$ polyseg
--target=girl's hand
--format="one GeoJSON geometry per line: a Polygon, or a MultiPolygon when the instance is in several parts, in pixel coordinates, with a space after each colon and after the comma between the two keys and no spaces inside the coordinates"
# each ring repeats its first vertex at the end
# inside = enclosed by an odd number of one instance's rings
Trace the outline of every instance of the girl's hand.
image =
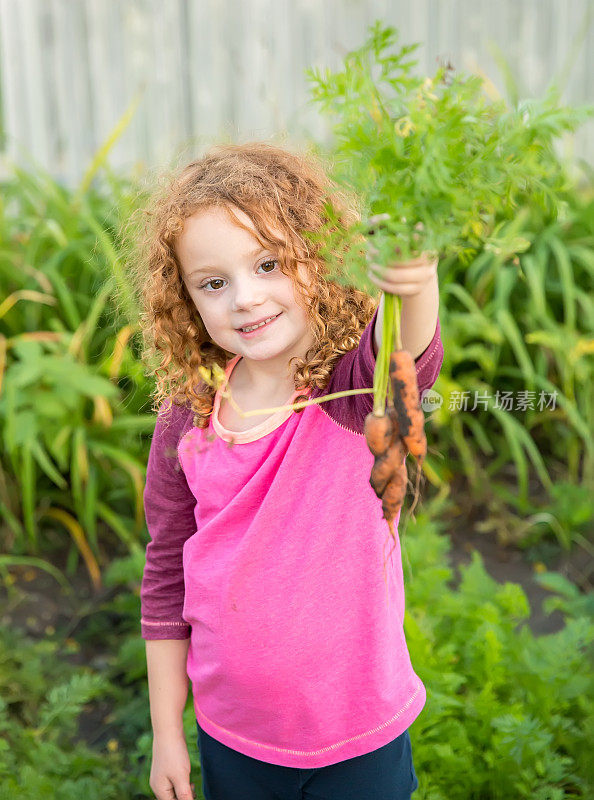
{"type": "Polygon", "coordinates": [[[372,258],[378,254],[378,250],[368,242],[369,257],[368,262],[368,272],[370,280],[385,292],[401,296],[413,296],[422,292],[429,283],[435,281],[437,274],[438,259],[433,253],[424,252],[417,258],[403,262],[395,261],[387,266],[382,266],[373,262],[372,258]]]}
{"type": "Polygon", "coordinates": [[[153,737],[153,754],[149,782],[149,786],[155,794],[156,800],[194,800],[194,785],[189,783],[191,765],[186,743],[184,736],[181,734],[168,737],[161,735],[153,737]]]}
{"type": "MultiPolygon", "coordinates": [[[[404,261],[393,261],[386,266],[381,266],[374,261],[380,251],[367,238],[367,261],[370,280],[386,293],[401,296],[401,347],[411,353],[415,359],[424,352],[431,340],[438,320],[439,292],[437,271],[438,253],[422,251],[420,256],[404,261]]],[[[381,348],[385,300],[385,295],[381,294],[374,334],[374,352],[376,357],[381,348]]],[[[412,241],[418,244],[423,223],[418,222],[414,227],[412,241]]],[[[372,225],[368,233],[374,234],[373,226],[389,215],[377,215],[369,220],[372,225]]],[[[401,253],[396,247],[395,258],[400,257],[401,253]]]]}

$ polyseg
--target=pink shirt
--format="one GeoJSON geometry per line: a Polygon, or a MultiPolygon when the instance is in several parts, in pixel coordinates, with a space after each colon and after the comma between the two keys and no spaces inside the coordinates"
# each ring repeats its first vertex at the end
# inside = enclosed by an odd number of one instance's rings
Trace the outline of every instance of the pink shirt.
{"type": "MultiPolygon", "coordinates": [[[[379,500],[368,483],[373,460],[363,433],[364,418],[372,409],[372,394],[356,395],[306,407],[302,412],[281,411],[249,430],[232,434],[217,420],[221,395],[217,393],[208,430],[195,428],[191,409],[174,405],[168,427],[158,415],[149,457],[144,502],[150,537],[141,589],[141,634],[144,639],[190,638],[187,663],[197,721],[209,735],[237,751],[265,762],[292,767],[309,768],[325,766],[375,750],[402,734],[419,714],[426,700],[425,688],[411,664],[403,630],[405,599],[399,542],[384,570],[384,560],[393,545],[379,500]]],[[[311,398],[347,389],[372,387],[375,362],[373,333],[377,310],[354,349],[339,359],[326,390],[307,390],[311,398]]],[[[444,358],[438,319],[432,343],[415,362],[420,393],[434,383],[444,358]]],[[[228,377],[240,357],[236,355],[226,367],[228,377]]]]}

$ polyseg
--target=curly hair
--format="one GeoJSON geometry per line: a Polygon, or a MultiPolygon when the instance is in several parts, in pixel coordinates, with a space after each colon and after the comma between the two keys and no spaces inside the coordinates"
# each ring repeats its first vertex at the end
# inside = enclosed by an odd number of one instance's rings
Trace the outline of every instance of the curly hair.
{"type": "MultiPolygon", "coordinates": [[[[184,166],[152,192],[146,205],[137,211],[142,218],[133,235],[133,248],[129,261],[133,285],[140,299],[143,346],[141,357],[154,377],[153,410],[157,412],[164,403],[186,404],[195,412],[194,425],[206,428],[212,411],[215,389],[200,379],[198,367],[218,364],[223,370],[233,355],[212,341],[186,288],[175,249],[176,239],[183,230],[184,220],[199,211],[218,206],[228,212],[235,224],[245,227],[233,213],[234,208],[242,210],[252,221],[260,245],[278,251],[282,271],[291,278],[296,296],[303,298],[316,344],[301,358],[293,358],[295,390],[308,387],[326,388],[336,361],[346,352],[355,348],[379,301],[348,283],[342,284],[332,278],[316,232],[343,230],[361,218],[356,199],[334,185],[317,157],[262,142],[243,143],[214,145],[200,158],[184,166]],[[307,280],[303,283],[297,273],[299,263],[306,268],[307,280]],[[283,232],[281,240],[273,230],[283,232]]],[[[334,269],[341,269],[340,247],[332,251],[334,269]]]]}

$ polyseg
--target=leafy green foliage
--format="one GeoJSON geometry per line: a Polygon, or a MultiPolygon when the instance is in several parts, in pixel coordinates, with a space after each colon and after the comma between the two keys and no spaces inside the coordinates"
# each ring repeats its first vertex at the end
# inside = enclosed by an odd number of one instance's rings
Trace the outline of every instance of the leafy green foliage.
{"type": "Polygon", "coordinates": [[[20,797],[29,800],[57,796],[58,786],[62,797],[75,799],[83,795],[88,798],[122,800],[126,796],[121,787],[125,785],[125,777],[121,769],[121,755],[94,752],[76,740],[76,722],[86,704],[109,691],[106,679],[85,669],[67,669],[59,660],[58,642],[47,641],[34,643],[4,628],[0,632],[1,689],[0,696],[0,798],[20,797]]]}
{"type": "MultiPolygon", "coordinates": [[[[119,800],[147,800],[153,796],[149,788],[152,742],[144,642],[138,635],[140,604],[138,593],[143,565],[134,555],[113,561],[106,573],[106,581],[115,591],[114,597],[94,610],[77,630],[77,640],[63,638],[59,633],[37,642],[5,626],[0,629],[0,799],[21,797],[27,800],[37,800],[41,797],[80,798],[119,800]],[[85,653],[92,653],[100,671],[71,663],[71,658],[78,658],[81,646],[85,653]]],[[[184,713],[184,725],[189,751],[198,771],[191,780],[200,787],[200,773],[196,742],[196,722],[190,693],[184,713]]]]}
{"type": "Polygon", "coordinates": [[[0,429],[4,445],[2,463],[5,480],[1,509],[13,538],[11,550],[16,553],[39,551],[39,532],[51,507],[61,509],[61,533],[87,549],[86,560],[98,559],[98,523],[103,523],[130,549],[134,548],[143,529],[142,495],[146,448],[139,435],[152,432],[153,416],[141,413],[149,393],[143,369],[133,345],[138,328],[131,294],[127,291],[118,252],[120,227],[142,195],[131,182],[110,177],[100,189],[89,189],[82,197],[62,187],[42,172],[34,175],[16,167],[14,179],[3,184],[3,200],[0,210],[0,292],[5,299],[0,306],[0,339],[5,353],[0,400],[0,429]],[[129,299],[129,319],[123,319],[113,295],[117,289],[119,298],[129,299]]]}
{"type": "Polygon", "coordinates": [[[411,727],[414,761],[419,781],[418,798],[457,800],[479,799],[589,797],[594,785],[591,757],[591,745],[594,722],[594,681],[591,664],[594,624],[593,606],[567,580],[553,572],[541,575],[538,580],[552,591],[561,591],[565,596],[552,598],[549,608],[562,607],[567,625],[557,633],[535,637],[526,623],[531,611],[522,587],[511,583],[498,584],[489,576],[477,551],[473,551],[470,565],[460,567],[461,582],[453,592],[450,586],[454,572],[447,566],[449,541],[424,511],[407,530],[402,543],[404,561],[409,564],[405,632],[413,666],[427,687],[427,701],[424,710],[411,727]]]}
{"type": "MultiPolygon", "coordinates": [[[[562,134],[574,131],[594,113],[594,107],[561,107],[557,88],[552,84],[543,99],[490,100],[481,77],[454,73],[444,66],[429,78],[414,73],[416,44],[397,47],[398,30],[375,22],[364,45],[346,55],[341,70],[309,70],[313,102],[334,119],[334,137],[326,153],[337,183],[360,199],[362,219],[345,230],[329,203],[326,255],[335,247],[347,255],[345,280],[375,294],[376,290],[367,276],[367,240],[373,231],[374,263],[385,264],[425,251],[439,253],[440,319],[445,350],[444,366],[435,388],[445,401],[432,416],[435,458],[428,456],[427,467],[435,485],[444,486],[463,473],[469,489],[468,502],[488,507],[492,527],[498,529],[509,508],[535,515],[534,526],[517,517],[506,535],[515,540],[551,532],[565,547],[580,533],[564,514],[550,513],[530,496],[536,482],[555,503],[554,486],[560,482],[591,488],[594,478],[593,330],[594,260],[594,207],[588,191],[579,191],[554,146],[562,134]],[[513,411],[501,397],[507,391],[517,402],[513,411]],[[523,392],[527,407],[517,408],[523,392]]],[[[379,405],[383,408],[382,382],[377,374],[373,390],[380,389],[379,405]]],[[[582,504],[582,512],[592,520],[592,507],[582,504]]],[[[376,373],[383,367],[379,351],[376,373]]]]}
{"type": "MultiPolygon", "coordinates": [[[[560,108],[557,90],[552,86],[543,100],[526,100],[509,109],[503,100],[491,101],[483,90],[483,79],[475,75],[451,74],[452,70],[441,66],[432,78],[413,74],[414,61],[409,58],[419,44],[404,46],[393,52],[399,31],[378,21],[370,29],[368,41],[345,57],[344,68],[335,72],[311,69],[306,72],[312,84],[312,101],[335,119],[331,158],[335,166],[334,177],[361,197],[365,218],[350,231],[356,241],[357,234],[366,233],[371,215],[388,215],[373,238],[379,251],[378,264],[390,262],[398,250],[403,260],[423,251],[434,251],[443,256],[455,255],[466,265],[487,241],[502,260],[526,249],[527,242],[515,232],[513,224],[521,207],[529,206],[544,219],[555,218],[562,199],[569,187],[566,171],[553,150],[554,140],[564,132],[573,131],[594,113],[594,107],[560,108]]],[[[354,248],[350,264],[359,275],[364,271],[359,252],[354,248]]]]}
{"type": "Polygon", "coordinates": [[[530,245],[516,263],[501,267],[493,253],[484,249],[467,268],[456,258],[445,258],[440,264],[440,311],[445,351],[444,363],[436,388],[444,397],[443,406],[430,416],[438,451],[451,454],[441,474],[444,482],[463,472],[472,488],[470,502],[489,505],[493,528],[500,526],[500,504],[510,505],[523,514],[541,514],[531,529],[520,519],[509,537],[531,541],[545,533],[553,534],[564,548],[586,531],[594,516],[591,487],[594,480],[594,406],[592,399],[594,388],[594,309],[591,299],[594,294],[594,201],[587,194],[573,193],[563,218],[541,227],[521,228],[530,245]],[[547,504],[541,507],[529,497],[533,475],[547,492],[547,504]],[[514,467],[514,487],[505,474],[510,464],[514,467]],[[523,410],[518,409],[521,392],[527,401],[523,410]],[[477,396],[487,397],[487,403],[475,403],[477,396]]]}

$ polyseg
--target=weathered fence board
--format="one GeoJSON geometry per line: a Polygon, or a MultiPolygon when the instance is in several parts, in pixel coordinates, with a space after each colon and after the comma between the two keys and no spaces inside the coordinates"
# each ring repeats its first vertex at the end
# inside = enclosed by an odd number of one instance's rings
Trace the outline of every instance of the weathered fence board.
{"type": "MultiPolygon", "coordinates": [[[[497,65],[493,45],[501,50],[518,82],[522,96],[541,95],[549,82],[573,60],[563,95],[564,102],[575,104],[594,102],[594,19],[584,33],[587,9],[594,16],[591,0],[414,0],[170,0],[0,0],[0,81],[5,144],[0,164],[36,162],[62,181],[74,185],[138,92],[142,98],[133,120],[113,150],[109,161],[115,168],[160,167],[188,154],[196,153],[216,139],[285,137],[298,143],[311,134],[319,139],[327,136],[330,127],[310,102],[305,67],[337,67],[346,53],[363,42],[369,25],[377,18],[398,27],[402,43],[420,42],[418,69],[430,75],[447,58],[458,70],[481,70],[501,93],[506,94],[504,76],[497,65]],[[571,57],[572,47],[581,36],[581,47],[571,57]]],[[[591,161],[594,154],[594,125],[592,121],[567,142],[568,150],[591,161]]]]}

